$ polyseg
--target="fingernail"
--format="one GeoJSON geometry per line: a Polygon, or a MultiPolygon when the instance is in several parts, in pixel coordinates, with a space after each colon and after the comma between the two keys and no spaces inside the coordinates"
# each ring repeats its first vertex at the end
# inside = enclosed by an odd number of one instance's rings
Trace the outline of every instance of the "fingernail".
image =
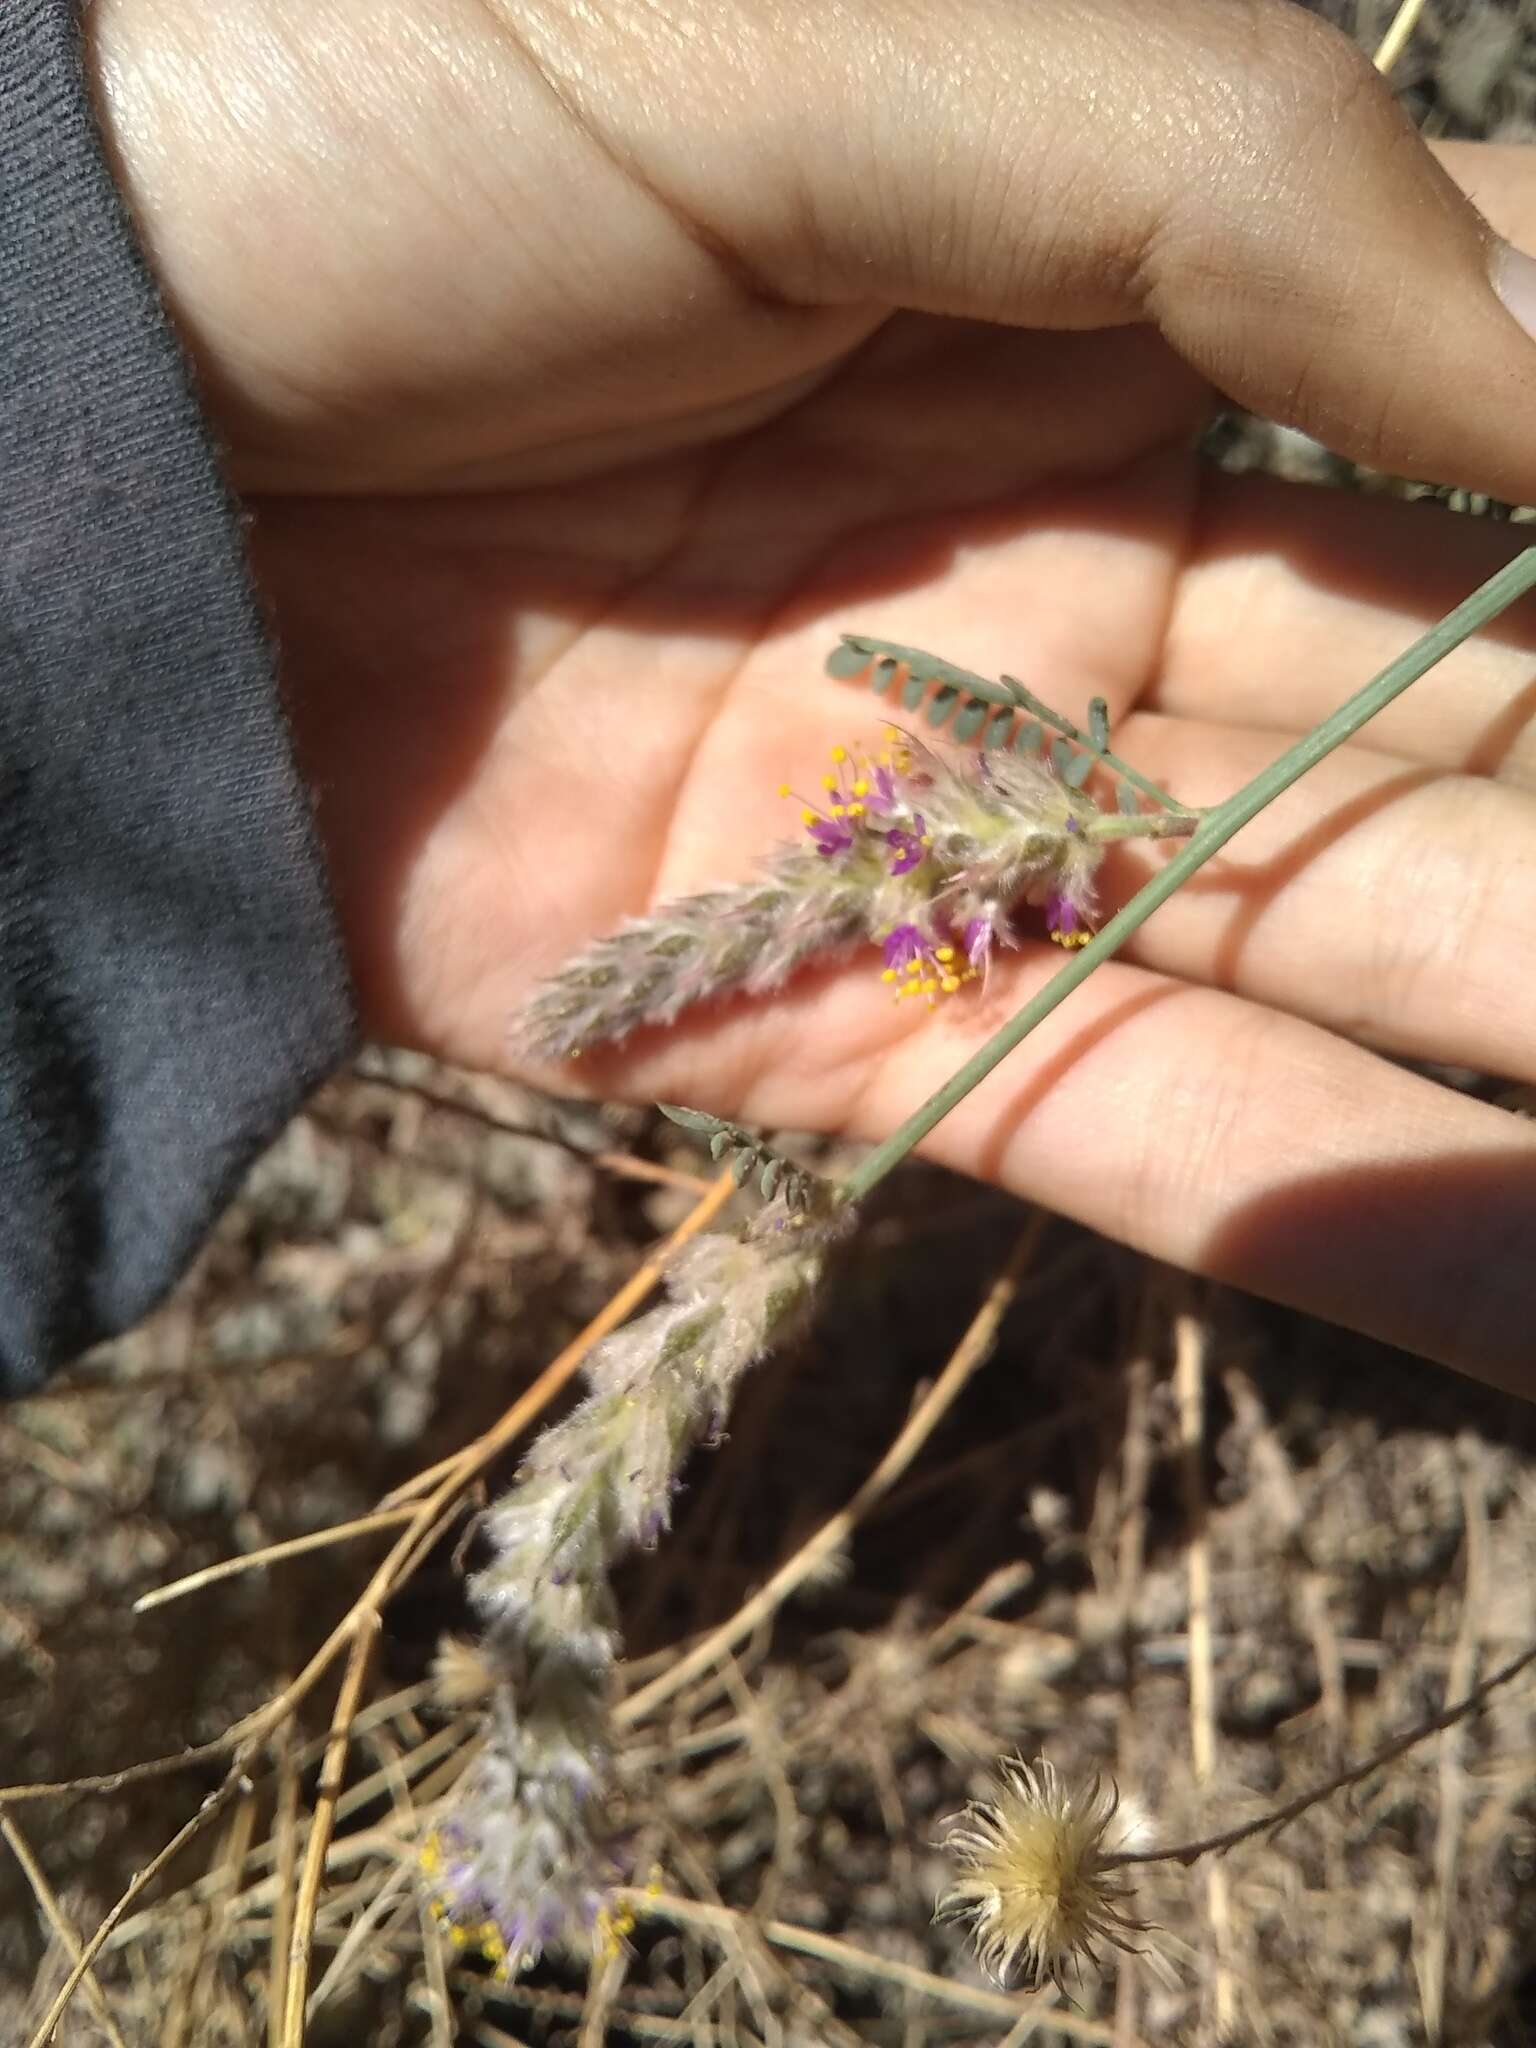
{"type": "Polygon", "coordinates": [[[1527,333],[1536,339],[1536,259],[1508,243],[1500,243],[1495,251],[1492,264],[1492,279],[1496,291],[1507,310],[1527,333]]]}

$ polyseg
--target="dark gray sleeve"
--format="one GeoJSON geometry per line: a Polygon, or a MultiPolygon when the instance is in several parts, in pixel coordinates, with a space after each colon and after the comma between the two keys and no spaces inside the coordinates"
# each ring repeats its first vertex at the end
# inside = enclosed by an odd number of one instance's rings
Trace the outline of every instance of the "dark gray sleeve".
{"type": "Polygon", "coordinates": [[[179,351],[107,170],[83,79],[76,0],[0,0],[0,1393],[24,1391],[90,1343],[138,1319],[178,1276],[252,1156],[350,1046],[351,1000],[307,802],[293,765],[266,629],[248,576],[239,510],[226,490],[179,351]]]}

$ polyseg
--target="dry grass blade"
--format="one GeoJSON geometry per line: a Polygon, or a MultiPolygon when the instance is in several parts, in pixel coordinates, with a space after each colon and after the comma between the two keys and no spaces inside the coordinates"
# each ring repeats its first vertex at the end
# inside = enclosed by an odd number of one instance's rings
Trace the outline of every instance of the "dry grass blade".
{"type": "MultiPolygon", "coordinates": [[[[892,1983],[915,1995],[1011,2024],[1038,2017],[1038,2023],[1076,2040],[1109,2045],[1113,2037],[1109,2027],[1058,2007],[1046,1996],[1024,1999],[978,1986],[967,1985],[873,1953],[816,1931],[777,1920],[746,1920],[745,1925],[773,1946],[820,1960],[854,1976],[892,1983]]],[[[679,1926],[694,1926],[719,1935],[733,1933],[743,1918],[727,1907],[706,1904],[666,1894],[629,1890],[617,1894],[640,1917],[657,1917],[679,1926]]]]}
{"type": "MultiPolygon", "coordinates": [[[[1211,1618],[1212,1595],[1207,1501],[1204,1477],[1207,1330],[1198,1316],[1187,1310],[1176,1318],[1174,1383],[1179,1422],[1179,1472],[1187,1527],[1186,1566],[1188,1583],[1189,1699],[1191,1752],[1194,1781],[1203,1795],[1208,1795],[1216,1770],[1215,1689],[1211,1618]]],[[[1232,1921],[1227,1869],[1218,1862],[1206,1870],[1207,1899],[1214,1954],[1213,1995],[1215,2039],[1230,2039],[1236,2024],[1236,1993],[1231,1963],[1232,1921]]]]}
{"type": "Polygon", "coordinates": [[[410,1519],[414,1510],[406,1506],[381,1510],[298,1537],[287,1539],[216,1563],[141,1595],[133,1604],[133,1613],[141,1614],[227,1578],[291,1557],[397,1525],[410,1519]]]}
{"type": "MultiPolygon", "coordinates": [[[[1457,1861],[1467,1815],[1464,1724],[1454,1723],[1440,1736],[1439,1795],[1433,1863],[1434,1881],[1413,1949],[1426,2039],[1433,2048],[1444,2039],[1449,1931],[1455,1896],[1457,1861]]],[[[1447,1701],[1466,1693],[1476,1679],[1485,1594],[1487,1535],[1487,1513],[1475,1438],[1464,1434],[1456,1446],[1465,1535],[1465,1581],[1460,1617],[1446,1682],[1447,1701]]]]}
{"type": "Polygon", "coordinates": [[[622,1151],[607,1149],[594,1152],[559,1133],[512,1122],[478,1104],[425,1084],[369,1070],[362,1077],[371,1086],[383,1088],[479,1126],[491,1132],[551,1146],[579,1160],[623,1178],[658,1185],[677,1187],[698,1194],[707,1193],[713,1183],[709,1177],[669,1167],[622,1151]]]}
{"type": "Polygon", "coordinates": [[[269,1963],[267,2026],[268,2048],[280,2048],[286,2001],[287,1972],[298,1849],[298,1821],[300,1792],[299,1769],[291,1723],[278,1730],[277,1788],[273,1830],[277,1885],[269,1963]]]}
{"type": "Polygon", "coordinates": [[[8,1815],[0,1813],[0,1834],[11,1849],[36,1898],[41,1911],[72,1965],[82,1970],[81,1980],[94,2013],[113,2048],[127,2048],[111,2012],[104,1993],[93,1971],[87,1966],[82,1967],[82,1947],[79,1938],[17,1825],[8,1815]]]}
{"type": "Polygon", "coordinates": [[[422,1939],[422,1951],[425,1980],[421,2001],[427,2011],[430,2039],[428,2048],[453,2048],[454,2021],[441,1940],[431,1918],[426,1900],[418,1888],[417,1910],[422,1939]]]}
{"type": "Polygon", "coordinates": [[[352,1723],[360,1704],[378,1624],[376,1613],[355,1640],[338,1697],[322,1767],[293,1914],[287,1970],[282,2048],[301,2048],[304,2032],[305,2006],[316,1911],[349,1746],[352,1723]]]}
{"type": "Polygon", "coordinates": [[[1407,47],[1424,9],[1425,0],[1401,0],[1401,5],[1375,53],[1374,60],[1377,69],[1384,75],[1390,72],[1407,47]]]}
{"type": "Polygon", "coordinates": [[[840,1550],[864,1516],[900,1478],[991,1350],[998,1330],[1038,1245],[1045,1218],[1032,1215],[1015,1249],[950,1358],[877,1465],[845,1507],[829,1518],[736,1612],[655,1679],[621,1703],[615,1717],[622,1726],[637,1723],[730,1652],[816,1572],[826,1558],[840,1550]]]}
{"type": "Polygon", "coordinates": [[[114,1906],[79,1953],[70,1972],[41,2023],[30,2038],[26,2048],[49,2048],[60,2020],[96,1956],[128,1908],[190,1842],[211,1825],[231,1799],[249,1789],[250,1781],[237,1766],[155,1857],[136,1874],[114,1906]]]}

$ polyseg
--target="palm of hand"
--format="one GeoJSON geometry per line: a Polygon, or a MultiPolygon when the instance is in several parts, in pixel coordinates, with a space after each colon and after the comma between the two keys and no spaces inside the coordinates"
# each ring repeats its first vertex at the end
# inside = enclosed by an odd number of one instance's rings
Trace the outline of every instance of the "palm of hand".
{"type": "MultiPolygon", "coordinates": [[[[277,610],[295,715],[369,1029],[470,1064],[505,1068],[508,1022],[535,980],[627,912],[744,872],[793,822],[774,788],[815,785],[831,743],[879,730],[881,706],[820,678],[821,657],[843,627],[889,634],[990,672],[1007,667],[1070,715],[1106,695],[1126,754],[1191,802],[1216,800],[1331,706],[1507,551],[1498,534],[1445,527],[1432,565],[1420,513],[1324,500],[1313,508],[1311,560],[1287,542],[1285,490],[1221,483],[1223,517],[1204,531],[1189,432],[1207,400],[1191,373],[1142,330],[1050,338],[901,315],[767,425],[579,482],[479,498],[270,502],[258,522],[258,565],[277,610]]],[[[1528,796],[1536,750],[1521,739],[1528,661],[1506,640],[1467,655],[1265,819],[1145,930],[1136,965],[1111,964],[940,1128],[932,1149],[1133,1241],[1445,1355],[1502,1361],[1499,1285],[1468,1289],[1489,1232],[1528,1229],[1536,1206],[1536,1151],[1516,1121],[1435,1088],[1332,1034],[1531,1078],[1511,931],[1536,864],[1528,796]],[[1383,1296],[1399,1265],[1416,1283],[1383,1296]],[[1435,776],[1471,765],[1499,779],[1435,776]]],[[[605,1094],[677,1098],[763,1122],[883,1135],[1054,968],[1059,956],[1032,940],[1005,958],[987,990],[928,1013],[891,1007],[869,960],[805,977],[774,1002],[728,1004],[584,1063],[574,1079],[605,1094]]],[[[1130,854],[1108,882],[1112,902],[1135,884],[1130,854]]]]}

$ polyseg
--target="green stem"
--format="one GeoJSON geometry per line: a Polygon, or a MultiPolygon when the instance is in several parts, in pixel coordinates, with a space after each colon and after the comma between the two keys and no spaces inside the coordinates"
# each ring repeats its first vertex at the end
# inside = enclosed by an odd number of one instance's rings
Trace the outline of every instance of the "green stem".
{"type": "Polygon", "coordinates": [[[1536,548],[1528,548],[1491,578],[1310,733],[1226,801],[1205,813],[1187,843],[1079,952],[886,1140],[867,1156],[840,1187],[843,1202],[861,1200],[1102,963],[1116,953],[1148,917],[1258,813],[1475,632],[1488,624],[1536,583],[1536,548]]]}
{"type": "Polygon", "coordinates": [[[1191,810],[1176,812],[1141,813],[1105,813],[1089,821],[1084,828],[1084,836],[1099,843],[1139,837],[1158,839],[1193,836],[1206,812],[1191,810]]]}

